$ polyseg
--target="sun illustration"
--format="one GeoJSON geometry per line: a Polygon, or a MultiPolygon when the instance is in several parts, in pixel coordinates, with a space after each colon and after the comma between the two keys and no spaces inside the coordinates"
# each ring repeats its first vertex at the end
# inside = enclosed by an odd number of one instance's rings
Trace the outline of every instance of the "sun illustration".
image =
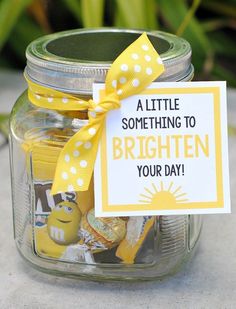
{"type": "Polygon", "coordinates": [[[160,183],[160,188],[159,188],[153,183],[152,182],[152,187],[153,188],[149,189],[145,187],[145,194],[140,194],[140,198],[139,202],[142,203],[149,204],[152,206],[158,207],[158,209],[174,208],[178,203],[182,203],[188,201],[186,197],[187,193],[181,193],[182,186],[178,186],[175,190],[173,187],[173,182],[171,182],[167,189],[165,189],[162,180],[160,183]]]}

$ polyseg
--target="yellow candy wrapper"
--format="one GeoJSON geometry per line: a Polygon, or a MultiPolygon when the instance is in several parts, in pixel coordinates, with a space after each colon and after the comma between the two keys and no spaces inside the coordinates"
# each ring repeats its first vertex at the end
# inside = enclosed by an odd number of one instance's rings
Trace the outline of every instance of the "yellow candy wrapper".
{"type": "MultiPolygon", "coordinates": [[[[93,187],[93,182],[92,180],[88,191],[82,192],[71,192],[59,193],[53,196],[50,195],[54,175],[57,161],[61,150],[67,140],[74,132],[69,129],[57,129],[49,130],[45,128],[38,128],[27,132],[22,148],[26,155],[27,169],[29,178],[33,184],[35,205],[34,214],[34,248],[37,255],[44,257],[56,259],[69,260],[73,261],[75,255],[71,256],[68,252],[68,248],[72,245],[79,244],[79,239],[78,232],[82,215],[92,208],[94,204],[93,187]]],[[[84,248],[81,246],[80,251],[84,248]]],[[[90,262],[93,259],[89,258],[90,262]]]]}
{"type": "Polygon", "coordinates": [[[127,231],[126,236],[121,242],[117,249],[116,254],[116,256],[120,258],[123,262],[124,263],[129,264],[133,264],[136,256],[138,252],[146,238],[148,233],[152,227],[155,221],[155,217],[152,217],[146,216],[144,217],[131,217],[128,222],[127,225],[127,231]]]}

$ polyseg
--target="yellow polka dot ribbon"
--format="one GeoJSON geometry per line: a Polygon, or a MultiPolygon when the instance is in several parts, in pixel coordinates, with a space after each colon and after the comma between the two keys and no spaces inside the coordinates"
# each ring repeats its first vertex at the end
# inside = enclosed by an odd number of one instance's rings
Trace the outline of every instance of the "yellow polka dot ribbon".
{"type": "Polygon", "coordinates": [[[59,156],[52,188],[51,194],[55,194],[60,192],[83,191],[87,191],[92,176],[99,142],[104,125],[106,113],[111,110],[120,108],[121,100],[125,98],[139,93],[143,90],[153,81],[164,72],[164,66],[160,57],[147,37],[145,32],[141,36],[124,50],[113,63],[107,74],[105,82],[105,94],[100,102],[96,103],[92,100],[86,101],[74,96],[45,87],[28,80],[29,87],[28,92],[29,100],[37,106],[49,109],[67,111],[75,111],[88,110],[88,115],[89,119],[87,124],[71,137],[62,150],[59,156]]]}

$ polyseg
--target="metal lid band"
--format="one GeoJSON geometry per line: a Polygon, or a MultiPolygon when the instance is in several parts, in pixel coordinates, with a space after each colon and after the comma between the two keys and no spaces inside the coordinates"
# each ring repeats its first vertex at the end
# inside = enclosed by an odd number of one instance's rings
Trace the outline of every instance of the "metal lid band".
{"type": "MultiPolygon", "coordinates": [[[[88,95],[92,94],[92,84],[95,82],[104,82],[108,70],[111,64],[119,54],[144,31],[135,30],[104,28],[98,29],[79,29],[62,32],[42,37],[32,42],[28,47],[26,52],[27,62],[26,73],[29,79],[40,84],[66,92],[88,95]]],[[[185,40],[174,35],[159,31],[146,33],[163,60],[166,70],[164,74],[157,81],[172,81],[191,80],[193,73],[193,67],[191,64],[191,48],[189,43],[185,40]]]]}

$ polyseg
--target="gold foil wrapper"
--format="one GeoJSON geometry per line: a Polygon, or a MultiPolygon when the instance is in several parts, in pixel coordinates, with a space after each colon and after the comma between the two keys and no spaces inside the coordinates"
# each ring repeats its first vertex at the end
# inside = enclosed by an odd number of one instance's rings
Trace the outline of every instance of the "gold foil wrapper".
{"type": "Polygon", "coordinates": [[[121,218],[117,217],[107,218],[96,218],[95,216],[94,209],[92,209],[83,216],[81,223],[79,234],[80,237],[86,245],[90,247],[92,251],[97,251],[97,252],[112,248],[118,245],[125,236],[126,232],[126,221],[121,218]]]}

